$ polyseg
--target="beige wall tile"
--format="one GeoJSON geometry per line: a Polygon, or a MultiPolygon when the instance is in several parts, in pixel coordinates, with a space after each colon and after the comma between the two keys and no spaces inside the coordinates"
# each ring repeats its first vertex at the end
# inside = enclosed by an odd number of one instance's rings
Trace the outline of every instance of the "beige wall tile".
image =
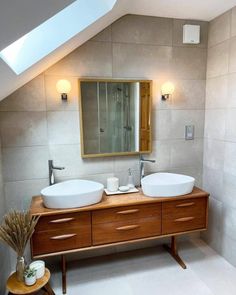
{"type": "Polygon", "coordinates": [[[177,19],[173,19],[173,46],[195,47],[207,48],[208,34],[208,22],[199,21],[189,20],[177,19]],[[200,44],[193,44],[195,45],[189,44],[183,44],[183,27],[185,24],[198,25],[200,25],[200,44]]]}
{"type": "Polygon", "coordinates": [[[171,103],[171,109],[190,109],[194,110],[199,109],[203,110],[205,107],[205,101],[206,81],[204,80],[177,80],[175,81],[174,82],[175,86],[175,90],[172,96],[171,103]]]}
{"type": "Polygon", "coordinates": [[[231,12],[231,37],[232,37],[236,36],[236,7],[234,7],[231,12]]]}
{"type": "Polygon", "coordinates": [[[86,77],[91,76],[104,77],[108,77],[112,76],[112,59],[111,42],[102,42],[88,41],[53,66],[49,68],[46,72],[46,74],[64,76],[71,76],[86,77]]]}
{"type": "Polygon", "coordinates": [[[226,114],[225,110],[221,109],[216,110],[218,109],[210,110],[210,109],[205,111],[205,137],[212,139],[224,140],[225,136],[226,120],[226,114]]]}
{"type": "Polygon", "coordinates": [[[80,141],[79,119],[79,115],[77,111],[50,111],[52,112],[47,112],[48,128],[48,140],[49,144],[78,144],[80,141]]]}
{"type": "Polygon", "coordinates": [[[171,71],[172,48],[165,46],[152,46],[150,45],[113,43],[113,77],[149,78],[159,77],[159,79],[164,76],[169,76],[171,71]]]}
{"type": "Polygon", "coordinates": [[[236,143],[230,142],[225,142],[224,157],[224,172],[233,176],[236,176],[236,143]]]}
{"type": "Polygon", "coordinates": [[[49,185],[49,183],[48,179],[38,179],[34,180],[21,181],[13,182],[9,182],[5,183],[4,189],[6,198],[6,206],[7,210],[15,209],[18,210],[28,210],[31,202],[32,196],[40,195],[40,191],[44,188],[49,185]]]}
{"type": "Polygon", "coordinates": [[[206,138],[204,141],[204,165],[209,168],[217,170],[223,170],[224,164],[224,158],[225,142],[220,140],[214,140],[206,138]]]}
{"type": "Polygon", "coordinates": [[[236,142],[236,109],[228,109],[226,113],[226,132],[225,136],[226,140],[227,140],[231,141],[236,142]]]}
{"type": "Polygon", "coordinates": [[[236,37],[232,38],[231,38],[230,42],[229,59],[229,73],[233,73],[236,72],[236,37]]]}
{"type": "Polygon", "coordinates": [[[231,11],[229,11],[225,13],[216,18],[209,23],[209,31],[208,46],[211,47],[226,40],[230,38],[230,27],[231,15],[231,11]]]}
{"type": "Polygon", "coordinates": [[[5,182],[25,180],[36,179],[44,178],[45,180],[48,176],[48,161],[49,157],[48,152],[48,146],[35,146],[33,147],[21,147],[7,148],[3,148],[2,152],[3,154],[3,176],[5,182]]]}
{"type": "Polygon", "coordinates": [[[94,37],[90,40],[95,41],[111,42],[111,26],[108,26],[108,27],[104,29],[104,30],[99,33],[94,37]]]}
{"type": "Polygon", "coordinates": [[[46,112],[37,112],[34,111],[30,112],[3,112],[0,117],[0,126],[2,141],[2,145],[5,147],[11,147],[22,146],[47,145],[47,127],[46,112]]]}
{"type": "Polygon", "coordinates": [[[227,106],[230,108],[236,108],[236,73],[234,74],[232,74],[228,75],[228,101],[227,106]]]}
{"type": "Polygon", "coordinates": [[[196,139],[192,141],[178,140],[177,140],[172,143],[171,150],[171,168],[189,167],[193,167],[198,163],[202,164],[203,150],[203,140],[201,139],[196,139]]]}
{"type": "Polygon", "coordinates": [[[44,75],[42,74],[32,80],[19,89],[9,96],[0,102],[0,111],[44,111],[46,110],[46,106],[44,86],[44,75]]]}
{"type": "Polygon", "coordinates": [[[211,109],[224,108],[227,106],[228,102],[228,79],[227,75],[226,75],[218,77],[209,79],[208,78],[206,85],[206,109],[211,109]]]}
{"type": "Polygon", "coordinates": [[[173,68],[175,75],[178,79],[205,79],[206,75],[206,50],[201,48],[191,48],[173,47],[173,68]]]}
{"type": "Polygon", "coordinates": [[[219,44],[215,46],[208,49],[207,69],[207,77],[209,78],[227,74],[228,72],[229,53],[228,51],[229,45],[229,41],[225,41],[225,42],[219,44]]]}
{"type": "Polygon", "coordinates": [[[172,19],[155,17],[144,16],[136,15],[126,15],[118,20],[112,24],[112,41],[114,42],[127,43],[131,43],[163,45],[172,46],[172,19]]]}

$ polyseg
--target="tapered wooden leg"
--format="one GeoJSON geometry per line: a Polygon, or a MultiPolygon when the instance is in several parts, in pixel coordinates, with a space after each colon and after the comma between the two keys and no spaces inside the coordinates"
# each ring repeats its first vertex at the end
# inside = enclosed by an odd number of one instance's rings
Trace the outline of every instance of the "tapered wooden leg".
{"type": "Polygon", "coordinates": [[[172,236],[171,239],[171,246],[169,247],[168,245],[164,245],[164,247],[177,262],[183,269],[186,269],[187,268],[185,264],[178,254],[176,238],[176,236],[172,236]]]}
{"type": "Polygon", "coordinates": [[[49,295],[55,295],[55,294],[49,283],[47,283],[42,289],[49,295]]]}
{"type": "Polygon", "coordinates": [[[66,294],[67,289],[66,276],[66,259],[65,255],[61,255],[61,262],[62,278],[62,290],[63,294],[66,294]]]}

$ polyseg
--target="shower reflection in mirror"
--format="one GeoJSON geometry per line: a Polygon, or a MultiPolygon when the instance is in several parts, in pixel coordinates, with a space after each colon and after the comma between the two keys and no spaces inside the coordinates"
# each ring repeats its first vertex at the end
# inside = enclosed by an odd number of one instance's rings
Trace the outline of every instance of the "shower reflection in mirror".
{"type": "Polygon", "coordinates": [[[82,156],[87,157],[92,156],[121,154],[132,153],[137,153],[150,150],[150,81],[103,81],[85,80],[80,82],[80,94],[81,128],[82,156]]]}

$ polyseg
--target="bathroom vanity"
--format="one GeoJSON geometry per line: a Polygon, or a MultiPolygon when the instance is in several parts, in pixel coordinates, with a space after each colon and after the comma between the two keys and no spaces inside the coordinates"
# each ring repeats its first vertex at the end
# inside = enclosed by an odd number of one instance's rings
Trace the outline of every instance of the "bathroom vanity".
{"type": "Polygon", "coordinates": [[[62,279],[63,293],[66,293],[66,254],[91,249],[96,249],[113,245],[123,244],[155,239],[163,237],[171,237],[171,247],[165,246],[165,247],[178,263],[184,268],[187,268],[178,254],[176,242],[176,236],[196,231],[201,231],[206,230],[208,218],[208,200],[209,194],[195,187],[191,194],[175,197],[168,197],[152,198],[144,196],[141,190],[137,193],[112,196],[108,196],[104,195],[101,202],[91,206],[69,209],[49,209],[44,207],[42,197],[40,196],[33,197],[31,207],[31,215],[41,215],[31,240],[31,246],[32,258],[41,258],[51,256],[60,255],[62,260],[62,279]]]}

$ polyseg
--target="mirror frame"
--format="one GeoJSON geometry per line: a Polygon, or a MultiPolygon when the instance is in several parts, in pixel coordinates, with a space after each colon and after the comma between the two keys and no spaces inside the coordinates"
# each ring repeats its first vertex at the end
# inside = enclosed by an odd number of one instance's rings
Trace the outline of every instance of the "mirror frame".
{"type": "Polygon", "coordinates": [[[128,156],[135,155],[148,154],[152,153],[152,103],[153,99],[152,96],[153,82],[152,80],[148,80],[142,79],[143,80],[133,79],[127,79],[97,78],[82,78],[78,79],[78,85],[79,113],[80,135],[80,139],[81,157],[84,158],[94,158],[103,157],[124,156],[128,156]],[[91,154],[85,154],[84,151],[84,133],[83,118],[82,109],[81,88],[81,82],[118,82],[122,83],[128,82],[132,83],[133,82],[145,82],[150,84],[150,100],[149,109],[150,131],[150,150],[145,151],[133,152],[123,152],[91,154]]]}

